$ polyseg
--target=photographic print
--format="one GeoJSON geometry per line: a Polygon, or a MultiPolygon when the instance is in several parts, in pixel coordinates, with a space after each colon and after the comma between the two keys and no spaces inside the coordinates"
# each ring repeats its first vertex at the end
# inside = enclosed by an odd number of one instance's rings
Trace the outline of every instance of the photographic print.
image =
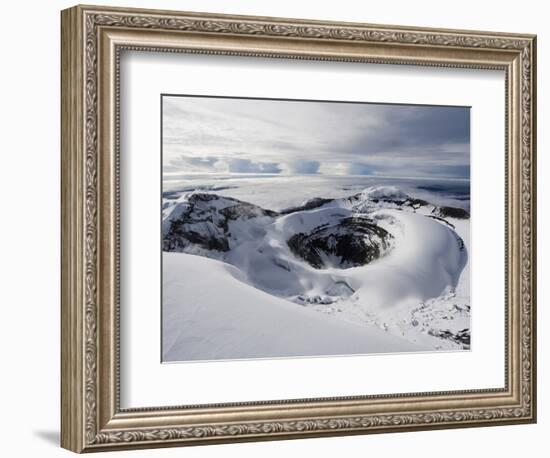
{"type": "Polygon", "coordinates": [[[470,107],[458,106],[403,105],[342,101],[263,99],[185,95],[161,95],[162,170],[162,362],[173,362],[469,350],[471,341],[470,266],[470,107]]]}

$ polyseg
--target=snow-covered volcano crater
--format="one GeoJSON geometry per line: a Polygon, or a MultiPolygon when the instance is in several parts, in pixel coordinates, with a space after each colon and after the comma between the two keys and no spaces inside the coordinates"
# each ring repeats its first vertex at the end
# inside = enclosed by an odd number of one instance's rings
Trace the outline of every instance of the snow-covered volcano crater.
{"type": "Polygon", "coordinates": [[[224,263],[228,276],[269,294],[335,317],[356,323],[372,324],[408,340],[435,348],[469,348],[469,278],[465,268],[468,264],[469,214],[465,209],[437,205],[410,196],[394,186],[374,186],[354,194],[339,198],[313,198],[298,206],[275,211],[233,198],[209,192],[185,192],[165,200],[163,207],[163,251],[203,256],[224,263]]]}

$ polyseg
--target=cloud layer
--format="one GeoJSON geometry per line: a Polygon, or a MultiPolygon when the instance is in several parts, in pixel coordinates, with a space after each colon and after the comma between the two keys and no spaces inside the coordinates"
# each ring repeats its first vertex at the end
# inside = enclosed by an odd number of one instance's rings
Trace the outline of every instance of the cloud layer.
{"type": "Polygon", "coordinates": [[[165,173],[329,174],[408,176],[469,178],[470,109],[466,107],[452,107],[319,102],[163,96],[163,168],[165,173]]]}

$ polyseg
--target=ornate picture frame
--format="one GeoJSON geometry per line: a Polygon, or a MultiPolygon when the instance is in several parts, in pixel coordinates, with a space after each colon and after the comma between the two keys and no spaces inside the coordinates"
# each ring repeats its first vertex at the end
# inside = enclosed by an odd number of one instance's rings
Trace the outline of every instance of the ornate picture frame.
{"type": "Polygon", "coordinates": [[[262,440],[527,423],[536,422],[536,36],[528,35],[344,23],[86,6],[76,6],[62,12],[62,189],[62,330],[61,445],[71,451],[82,452],[262,440]],[[495,70],[505,71],[505,141],[506,157],[505,284],[505,388],[360,396],[349,396],[236,403],[125,409],[120,406],[119,295],[120,258],[119,245],[120,54],[123,50],[222,55],[495,70]]]}

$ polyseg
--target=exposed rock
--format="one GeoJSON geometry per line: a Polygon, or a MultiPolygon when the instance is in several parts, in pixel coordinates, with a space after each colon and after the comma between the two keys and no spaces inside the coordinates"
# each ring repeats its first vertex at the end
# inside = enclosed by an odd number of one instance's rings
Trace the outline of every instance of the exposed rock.
{"type": "Polygon", "coordinates": [[[213,250],[225,252],[229,250],[229,245],[224,228],[217,225],[209,217],[201,220],[190,221],[184,217],[171,222],[170,230],[163,238],[163,251],[182,251],[191,244],[196,245],[207,250],[213,250]]]}
{"type": "Polygon", "coordinates": [[[260,207],[246,202],[237,201],[236,200],[237,204],[223,208],[219,210],[220,214],[224,215],[227,220],[235,220],[240,218],[245,219],[249,219],[261,216],[265,216],[274,217],[278,215],[278,213],[271,210],[266,210],[260,207]]]}
{"type": "Polygon", "coordinates": [[[331,267],[348,268],[367,264],[378,258],[388,250],[392,236],[387,231],[380,227],[372,219],[356,216],[343,219],[334,224],[319,226],[309,233],[299,233],[292,236],[287,243],[293,254],[305,260],[308,264],[317,269],[331,267]]]}
{"type": "Polygon", "coordinates": [[[392,206],[402,209],[407,207],[411,209],[416,210],[422,207],[431,204],[424,200],[412,197],[401,191],[395,191],[391,189],[382,189],[369,191],[358,193],[347,198],[352,207],[360,211],[366,208],[372,207],[373,205],[384,204],[385,207],[392,206]]]}
{"type": "Polygon", "coordinates": [[[438,331],[432,330],[428,331],[429,334],[443,339],[447,339],[455,342],[462,345],[464,349],[470,349],[470,329],[464,329],[454,333],[448,330],[436,330],[438,331]]]}
{"type": "Polygon", "coordinates": [[[468,211],[464,209],[456,207],[444,206],[440,206],[442,207],[437,207],[431,212],[435,215],[441,218],[445,218],[468,219],[471,217],[468,211]]]}
{"type": "Polygon", "coordinates": [[[321,198],[313,198],[306,201],[303,205],[295,207],[291,207],[283,210],[279,213],[284,214],[289,214],[294,213],[300,211],[305,211],[314,209],[322,206],[333,201],[335,199],[321,198]]]}
{"type": "Polygon", "coordinates": [[[200,193],[195,193],[188,196],[186,201],[178,204],[181,211],[176,218],[171,219],[169,227],[163,237],[163,251],[183,251],[191,244],[207,250],[213,250],[221,252],[230,251],[230,239],[229,222],[239,220],[247,220],[257,217],[272,217],[278,214],[269,210],[265,210],[258,206],[232,198],[222,197],[214,194],[200,193]]]}

